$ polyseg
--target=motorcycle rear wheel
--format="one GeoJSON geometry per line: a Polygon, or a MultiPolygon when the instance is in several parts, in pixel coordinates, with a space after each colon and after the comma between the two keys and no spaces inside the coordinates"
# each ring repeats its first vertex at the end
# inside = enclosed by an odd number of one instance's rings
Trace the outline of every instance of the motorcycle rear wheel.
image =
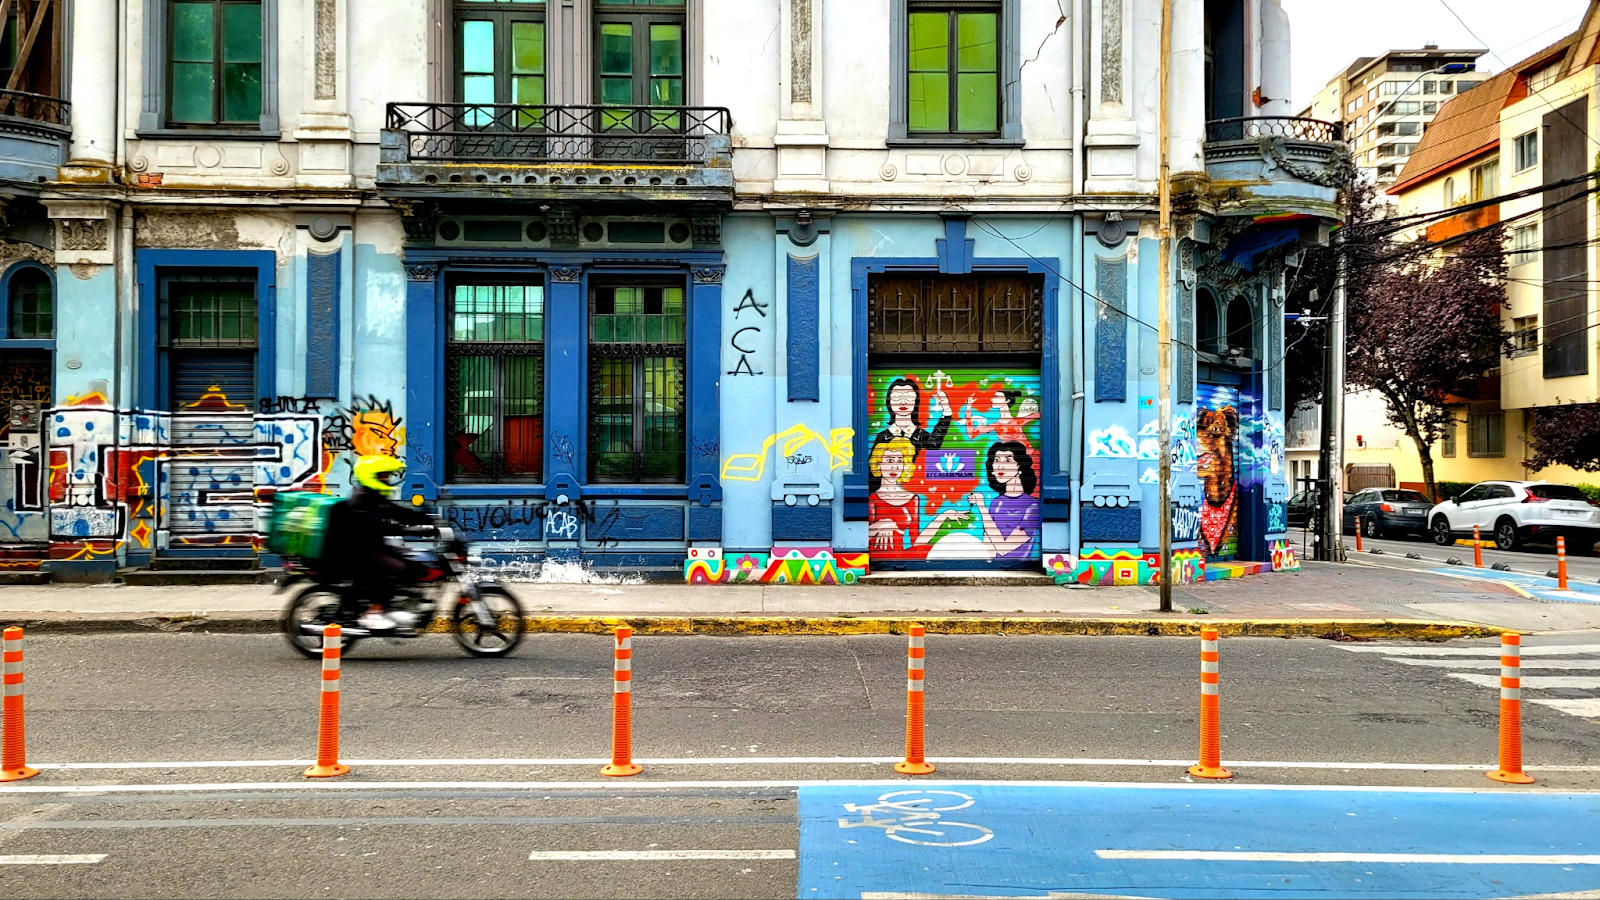
{"type": "Polygon", "coordinates": [[[523,609],[518,600],[505,588],[495,585],[485,585],[478,588],[479,597],[488,605],[490,615],[495,621],[495,628],[481,629],[474,614],[471,601],[465,596],[459,597],[452,613],[452,631],[459,645],[469,654],[478,657],[509,656],[521,642],[526,633],[526,622],[523,609]]]}
{"type": "MultiPolygon", "coordinates": [[[[283,634],[291,646],[304,657],[315,659],[321,657],[323,640],[322,633],[307,634],[301,627],[304,623],[322,626],[336,622],[341,598],[337,592],[324,585],[311,585],[298,592],[286,605],[281,621],[283,634]]],[[[347,634],[343,636],[341,653],[348,652],[360,639],[347,634]]]]}

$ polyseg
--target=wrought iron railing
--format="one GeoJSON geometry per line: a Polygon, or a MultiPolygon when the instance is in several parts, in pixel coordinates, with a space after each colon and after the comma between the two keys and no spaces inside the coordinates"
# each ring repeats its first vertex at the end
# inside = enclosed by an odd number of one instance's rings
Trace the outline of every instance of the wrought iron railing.
{"type": "Polygon", "coordinates": [[[407,158],[415,162],[602,162],[644,164],[704,165],[709,160],[708,138],[729,135],[732,115],[726,108],[623,106],[544,106],[501,104],[433,103],[426,104],[392,103],[387,106],[387,128],[406,134],[407,158]]]}
{"type": "Polygon", "coordinates": [[[1343,140],[1343,129],[1342,124],[1306,118],[1269,116],[1220,119],[1208,122],[1206,128],[1206,139],[1207,143],[1250,140],[1266,137],[1275,137],[1314,142],[1335,142],[1343,140]]]}
{"type": "Polygon", "coordinates": [[[70,125],[70,103],[54,97],[22,91],[0,89],[0,116],[11,116],[48,124],[66,127],[70,125]]]}

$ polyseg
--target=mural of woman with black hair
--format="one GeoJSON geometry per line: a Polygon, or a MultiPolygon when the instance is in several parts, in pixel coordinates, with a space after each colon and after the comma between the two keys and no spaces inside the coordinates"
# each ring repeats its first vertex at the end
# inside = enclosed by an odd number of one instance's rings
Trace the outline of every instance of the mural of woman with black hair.
{"type": "Polygon", "coordinates": [[[896,438],[908,439],[917,450],[924,451],[941,448],[951,426],[953,414],[949,400],[941,386],[937,388],[930,403],[930,412],[941,416],[931,432],[923,428],[920,421],[921,389],[914,378],[901,377],[890,383],[885,392],[885,407],[889,415],[889,425],[874,438],[874,445],[896,438]]]}
{"type": "Polygon", "coordinates": [[[997,496],[985,506],[984,495],[976,490],[965,498],[982,517],[984,540],[995,559],[1026,560],[1037,554],[1041,520],[1040,500],[1032,494],[1038,482],[1031,457],[1026,447],[1020,442],[1002,441],[991,445],[986,456],[987,481],[997,496]]]}

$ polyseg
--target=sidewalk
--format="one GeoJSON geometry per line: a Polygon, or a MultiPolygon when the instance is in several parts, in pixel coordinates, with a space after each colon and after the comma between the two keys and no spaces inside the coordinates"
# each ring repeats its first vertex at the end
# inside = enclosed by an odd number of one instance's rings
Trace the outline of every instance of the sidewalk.
{"type": "MultiPolygon", "coordinates": [[[[1155,587],[836,586],[512,583],[536,631],[599,631],[609,620],[626,619],[641,629],[683,633],[844,633],[896,630],[913,617],[942,630],[1060,633],[1190,633],[1205,625],[1248,634],[1317,634],[1333,632],[1372,636],[1451,637],[1479,630],[1565,631],[1600,628],[1600,603],[1550,602],[1504,582],[1366,565],[1305,562],[1303,570],[1183,586],[1174,591],[1174,613],[1157,613],[1158,593],[1155,587]]],[[[0,592],[0,620],[63,630],[270,630],[288,596],[261,584],[193,587],[44,585],[9,587],[0,592]]]]}

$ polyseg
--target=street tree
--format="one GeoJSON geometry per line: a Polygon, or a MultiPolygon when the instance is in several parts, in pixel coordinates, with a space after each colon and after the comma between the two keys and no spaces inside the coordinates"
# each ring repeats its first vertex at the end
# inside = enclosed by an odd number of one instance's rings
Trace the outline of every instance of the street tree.
{"type": "Polygon", "coordinates": [[[1504,228],[1496,226],[1474,231],[1454,246],[1426,253],[1418,242],[1386,242],[1393,251],[1353,265],[1358,274],[1347,281],[1348,337],[1346,360],[1348,384],[1352,390],[1373,390],[1384,399],[1389,420],[1411,438],[1418,452],[1429,496],[1437,496],[1431,448],[1454,423],[1453,406],[1475,398],[1478,380],[1491,373],[1511,348],[1511,338],[1502,325],[1501,313],[1508,306],[1505,289],[1506,260],[1504,228]]]}
{"type": "Polygon", "coordinates": [[[1527,464],[1530,469],[1536,470],[1555,465],[1562,465],[1584,472],[1600,472],[1600,403],[1576,404],[1561,404],[1557,397],[1558,405],[1538,408],[1534,413],[1532,423],[1528,431],[1528,441],[1533,452],[1527,464]]]}

